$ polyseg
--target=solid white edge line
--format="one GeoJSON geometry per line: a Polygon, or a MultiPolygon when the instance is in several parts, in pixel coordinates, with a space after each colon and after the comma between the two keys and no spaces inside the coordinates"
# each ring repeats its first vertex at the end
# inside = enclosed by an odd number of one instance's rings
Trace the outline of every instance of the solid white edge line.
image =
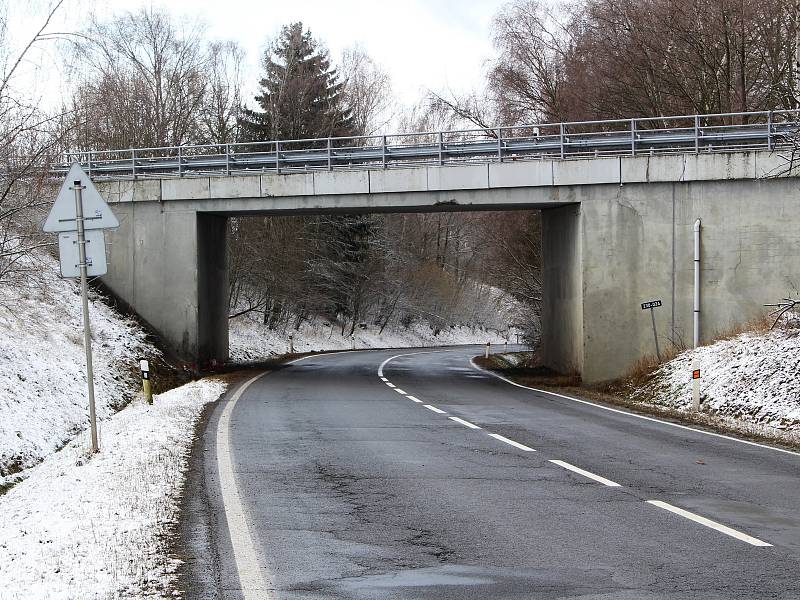
{"type": "Polygon", "coordinates": [[[505,437],[499,434],[493,433],[489,433],[488,435],[498,440],[515,447],[521,450],[531,452],[535,452],[535,450],[525,445],[505,437]]]}
{"type": "Polygon", "coordinates": [[[452,416],[449,417],[449,419],[461,424],[469,428],[474,429],[481,429],[481,427],[474,424],[458,417],[452,416]]]}
{"type": "Polygon", "coordinates": [[[793,451],[775,447],[729,436],[659,419],[622,410],[561,394],[527,386],[517,383],[489,370],[482,368],[474,363],[474,359],[470,359],[470,364],[477,370],[490,375],[514,386],[539,393],[557,397],[623,415],[653,422],[703,434],[761,448],[795,456],[800,457],[800,452],[793,451]]]}
{"type": "Polygon", "coordinates": [[[406,392],[403,390],[399,388],[396,388],[393,390],[402,395],[406,395],[406,392]]]}
{"type": "Polygon", "coordinates": [[[405,395],[411,400],[417,403],[422,403],[423,401],[419,399],[412,395],[407,395],[409,394],[405,395]]]}
{"type": "Polygon", "coordinates": [[[446,411],[440,409],[432,405],[428,404],[423,404],[424,407],[430,410],[439,414],[446,414],[446,411]]]}
{"type": "Polygon", "coordinates": [[[217,431],[217,459],[223,505],[236,567],[242,594],[245,600],[273,599],[272,588],[266,585],[257,557],[236,481],[230,447],[230,423],[232,411],[240,398],[249,386],[269,372],[264,372],[250,379],[238,388],[226,405],[219,419],[217,431]]]}
{"type": "Polygon", "coordinates": [[[613,481],[580,468],[561,460],[550,460],[550,462],[588,478],[598,482],[609,487],[621,487],[621,485],[613,481]]]}
{"type": "Polygon", "coordinates": [[[745,542],[751,545],[761,547],[772,547],[772,544],[763,541],[738,531],[709,519],[662,501],[656,500],[647,500],[646,502],[653,505],[720,532],[745,542]]]}

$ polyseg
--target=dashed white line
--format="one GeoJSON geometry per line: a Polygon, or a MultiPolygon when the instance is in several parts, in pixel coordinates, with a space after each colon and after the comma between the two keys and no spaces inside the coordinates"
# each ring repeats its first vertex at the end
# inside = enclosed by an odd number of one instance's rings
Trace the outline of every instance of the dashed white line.
{"type": "Polygon", "coordinates": [[[395,388],[396,386],[393,384],[389,382],[386,382],[386,385],[391,388],[395,388]]]}
{"type": "Polygon", "coordinates": [[[440,409],[432,405],[426,404],[422,405],[428,409],[439,414],[446,414],[446,411],[440,409]]]}
{"type": "Polygon", "coordinates": [[[403,390],[399,388],[395,388],[394,391],[395,391],[402,395],[406,395],[406,392],[403,390]]]}
{"type": "Polygon", "coordinates": [[[407,397],[411,400],[417,403],[422,403],[423,401],[419,399],[412,395],[408,395],[407,393],[407,397]]]}
{"type": "Polygon", "coordinates": [[[692,427],[626,411],[565,395],[520,384],[492,371],[481,368],[472,359],[470,363],[475,370],[496,378],[516,387],[551,396],[557,397],[607,411],[627,416],[689,431],[774,451],[795,456],[800,456],[800,452],[788,450],[722,434],[692,427]]]}
{"type": "Polygon", "coordinates": [[[535,452],[535,450],[525,445],[505,437],[499,434],[489,433],[488,435],[498,440],[515,447],[521,450],[529,452],[535,452]]]}
{"type": "Polygon", "coordinates": [[[384,377],[380,377],[380,378],[383,382],[388,383],[388,379],[384,377]]]}
{"type": "Polygon", "coordinates": [[[609,487],[622,487],[618,483],[580,468],[569,463],[559,460],[550,460],[550,462],[588,478],[598,482],[609,487]]]}
{"type": "Polygon", "coordinates": [[[452,416],[449,417],[449,419],[461,424],[469,428],[474,429],[481,429],[481,427],[474,424],[458,417],[452,416]]]}
{"type": "Polygon", "coordinates": [[[662,501],[654,500],[647,500],[648,503],[681,516],[688,519],[742,541],[754,546],[765,547],[772,547],[772,544],[763,541],[701,516],[690,512],[662,501]]]}

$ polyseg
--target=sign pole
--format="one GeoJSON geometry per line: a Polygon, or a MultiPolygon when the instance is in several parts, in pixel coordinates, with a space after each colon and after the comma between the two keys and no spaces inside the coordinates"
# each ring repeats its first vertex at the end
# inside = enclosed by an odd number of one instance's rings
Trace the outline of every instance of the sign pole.
{"type": "Polygon", "coordinates": [[[84,342],[86,357],[87,375],[92,453],[99,453],[96,418],[94,391],[91,341],[91,332],[88,305],[88,294],[86,248],[82,194],[84,187],[79,180],[73,182],[74,186],[76,210],[77,239],[78,245],[84,331],[84,342]]]}
{"type": "Polygon", "coordinates": [[[654,307],[651,306],[650,309],[652,324],[654,336],[656,351],[657,358],[660,363],[661,359],[660,352],[658,338],[656,325],[654,313],[654,307]]]}

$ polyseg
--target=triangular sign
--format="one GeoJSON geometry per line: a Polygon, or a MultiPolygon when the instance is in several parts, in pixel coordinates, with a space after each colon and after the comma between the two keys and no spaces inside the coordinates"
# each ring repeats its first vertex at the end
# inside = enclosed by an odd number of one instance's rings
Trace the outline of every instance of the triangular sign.
{"type": "Polygon", "coordinates": [[[73,163],[69,171],[47,218],[43,227],[44,232],[56,232],[77,231],[75,188],[76,183],[83,186],[82,197],[84,220],[84,226],[86,230],[94,229],[115,228],[119,226],[119,222],[88,176],[78,163],[73,163]]]}

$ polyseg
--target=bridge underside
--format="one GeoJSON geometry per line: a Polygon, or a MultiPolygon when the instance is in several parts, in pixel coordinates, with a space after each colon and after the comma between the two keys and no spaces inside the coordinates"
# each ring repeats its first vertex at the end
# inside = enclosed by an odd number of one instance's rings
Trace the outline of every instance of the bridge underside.
{"type": "Polygon", "coordinates": [[[216,201],[203,196],[176,198],[120,198],[113,206],[122,226],[110,235],[109,273],[103,281],[156,329],[180,356],[193,361],[224,360],[228,357],[226,219],[232,215],[417,211],[542,209],[544,265],[543,354],[545,362],[557,370],[578,372],[588,382],[620,377],[642,357],[656,353],[650,314],[641,310],[640,303],[656,299],[664,302],[655,315],[661,349],[691,344],[693,285],[693,224],[702,218],[702,339],[707,339],[764,314],[763,304],[779,299],[800,282],[800,216],[795,179],[730,178],[721,180],[616,182],[489,189],[357,193],[320,196],[227,197],[216,201]]]}

